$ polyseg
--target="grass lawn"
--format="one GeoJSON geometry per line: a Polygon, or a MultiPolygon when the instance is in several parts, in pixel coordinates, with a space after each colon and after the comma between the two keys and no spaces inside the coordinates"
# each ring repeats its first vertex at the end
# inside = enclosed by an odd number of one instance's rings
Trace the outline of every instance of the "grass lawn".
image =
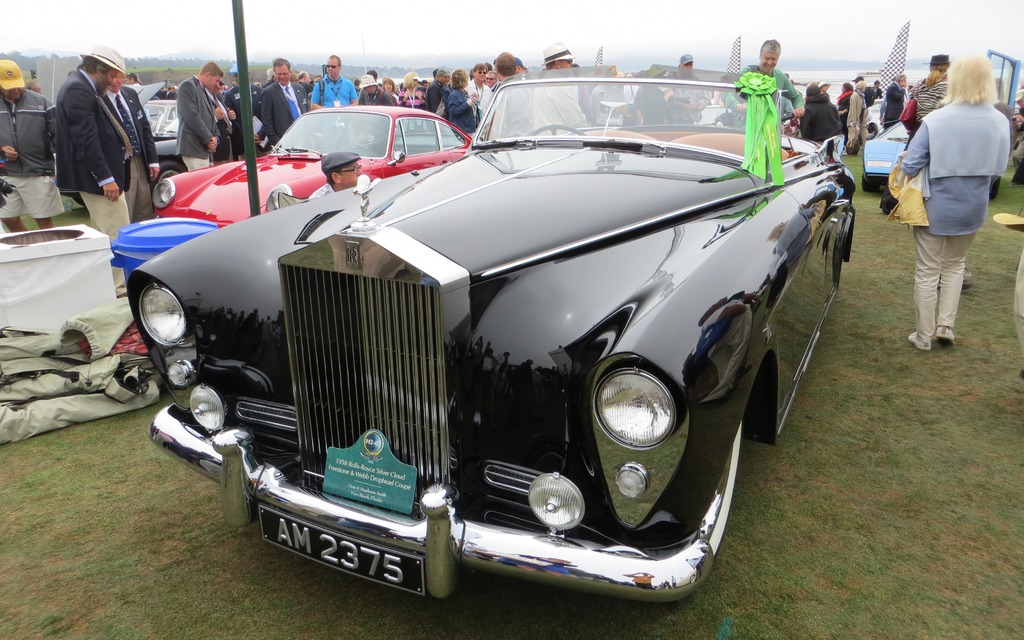
{"type": "MultiPolygon", "coordinates": [[[[968,257],[976,284],[961,300],[955,344],[920,353],[906,341],[914,322],[912,301],[914,250],[910,233],[878,213],[878,195],[858,192],[854,253],[820,343],[778,446],[743,443],[737,493],[724,545],[709,581],[690,599],[671,605],[647,605],[552,589],[483,574],[466,574],[456,595],[443,601],[414,597],[332,571],[262,542],[257,524],[238,531],[221,518],[216,486],[167,458],[147,442],[146,427],[156,407],[0,447],[0,638],[268,638],[521,639],[834,638],[1024,638],[1024,499],[1021,354],[1011,315],[1015,273],[1024,235],[990,222],[982,229],[968,257]]],[[[1019,212],[1024,206],[1024,188],[1009,186],[1010,172],[989,212],[1019,212]]],[[[60,224],[81,223],[84,212],[75,209],[60,224]]],[[[850,160],[859,185],[860,157],[850,160]]]]}

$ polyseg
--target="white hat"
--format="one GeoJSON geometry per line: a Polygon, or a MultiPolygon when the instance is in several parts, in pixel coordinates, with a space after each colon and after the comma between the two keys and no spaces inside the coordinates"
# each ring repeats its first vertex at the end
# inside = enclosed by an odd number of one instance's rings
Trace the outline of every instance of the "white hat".
{"type": "Polygon", "coordinates": [[[123,56],[118,52],[112,48],[101,45],[95,45],[91,53],[84,53],[79,55],[83,58],[92,57],[124,74],[125,72],[125,65],[123,56]]]}
{"type": "Polygon", "coordinates": [[[573,56],[564,43],[557,42],[550,45],[543,50],[544,62],[546,64],[560,60],[567,60],[571,61],[575,58],[573,56]]]}
{"type": "Polygon", "coordinates": [[[371,74],[365,74],[360,79],[360,87],[366,87],[372,85],[378,85],[376,80],[371,74]]]}

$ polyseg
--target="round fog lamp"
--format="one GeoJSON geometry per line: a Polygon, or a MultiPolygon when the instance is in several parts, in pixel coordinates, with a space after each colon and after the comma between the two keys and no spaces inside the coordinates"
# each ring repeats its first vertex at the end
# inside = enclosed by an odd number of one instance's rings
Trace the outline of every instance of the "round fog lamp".
{"type": "Polygon", "coordinates": [[[565,530],[575,528],[583,519],[585,508],[582,494],[573,482],[557,473],[546,473],[535,478],[529,488],[529,504],[536,517],[545,525],[554,530],[565,530]]]}
{"type": "Polygon", "coordinates": [[[621,466],[616,473],[615,482],[618,489],[623,495],[629,498],[638,498],[644,494],[648,488],[649,484],[649,475],[645,467],[638,463],[630,462],[621,466]]]}
{"type": "Polygon", "coordinates": [[[225,409],[223,401],[217,391],[206,385],[198,385],[190,394],[190,406],[193,415],[200,425],[211,431],[219,431],[225,425],[225,409]]]}
{"type": "Polygon", "coordinates": [[[195,369],[190,361],[182,360],[176,360],[168,366],[167,375],[168,381],[173,389],[185,389],[194,381],[195,369]]]}

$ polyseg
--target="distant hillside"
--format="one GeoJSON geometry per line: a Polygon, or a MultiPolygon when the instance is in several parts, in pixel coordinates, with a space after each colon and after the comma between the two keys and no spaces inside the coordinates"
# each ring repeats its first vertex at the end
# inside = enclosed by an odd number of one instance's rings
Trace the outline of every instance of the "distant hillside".
{"type": "MultiPolygon", "coordinates": [[[[140,78],[144,83],[164,80],[179,81],[198,70],[208,60],[197,57],[183,57],[163,56],[155,57],[127,58],[126,63],[130,70],[141,70],[140,78]]],[[[388,76],[398,81],[410,70],[420,76],[429,78],[434,67],[441,65],[450,69],[471,68],[475,63],[485,60],[455,59],[425,64],[423,59],[409,61],[411,66],[402,66],[389,55],[378,64],[368,63],[366,69],[376,69],[381,77],[388,76]]],[[[803,58],[783,58],[780,66],[784,69],[814,70],[819,69],[846,69],[873,70],[881,68],[885,60],[870,61],[803,58]]],[[[51,53],[33,51],[26,53],[15,51],[0,54],[0,58],[13,59],[23,70],[33,71],[39,57],[58,58],[76,55],[67,52],[51,53]]],[[[629,57],[618,60],[605,60],[609,64],[616,64],[619,70],[632,71],[646,69],[653,63],[674,65],[674,59],[656,60],[629,57]]],[[[250,76],[253,80],[262,82],[266,80],[266,71],[270,66],[272,60],[253,60],[250,64],[250,76]]],[[[304,70],[314,75],[323,73],[322,62],[296,59],[291,59],[295,71],[304,70]]],[[[710,56],[698,59],[697,67],[707,69],[726,69],[728,59],[710,56]]],[[[342,73],[347,77],[356,79],[364,73],[364,66],[346,62],[342,73]]],[[[928,60],[907,60],[907,68],[922,68],[928,60]]],[[[226,59],[217,59],[218,63],[227,71],[234,61],[226,59]]],[[[754,60],[744,58],[744,64],[752,64],[754,60]]],[[[579,62],[584,65],[590,63],[581,58],[579,62]]],[[[530,58],[524,58],[529,65],[530,58]]]]}

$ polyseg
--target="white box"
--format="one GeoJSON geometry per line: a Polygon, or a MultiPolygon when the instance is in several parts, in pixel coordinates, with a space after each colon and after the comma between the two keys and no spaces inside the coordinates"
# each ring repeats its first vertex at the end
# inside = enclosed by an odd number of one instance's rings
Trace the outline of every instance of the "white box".
{"type": "Polygon", "coordinates": [[[83,224],[52,229],[0,235],[0,325],[31,329],[56,330],[70,317],[114,299],[115,294],[110,263],[112,256],[109,237],[83,224]]]}

